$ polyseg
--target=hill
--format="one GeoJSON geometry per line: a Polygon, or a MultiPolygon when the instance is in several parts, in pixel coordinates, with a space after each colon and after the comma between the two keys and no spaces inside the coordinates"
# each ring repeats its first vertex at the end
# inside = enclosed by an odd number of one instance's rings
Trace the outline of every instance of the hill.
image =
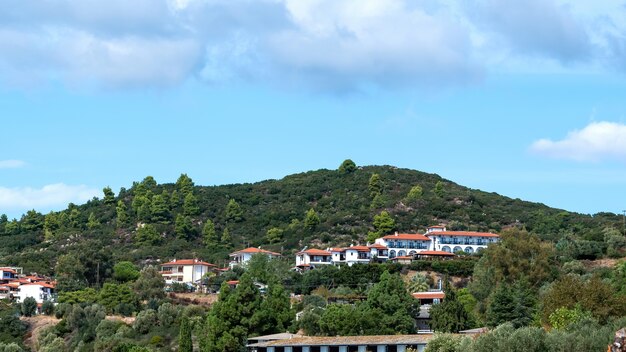
{"type": "Polygon", "coordinates": [[[347,245],[351,243],[365,243],[368,233],[395,230],[411,232],[423,231],[429,225],[444,223],[452,230],[499,231],[507,227],[524,227],[545,240],[556,241],[564,237],[593,243],[605,253],[604,228],[621,228],[621,218],[611,213],[584,215],[465,187],[437,175],[389,166],[354,167],[348,163],[337,170],[320,170],[291,175],[279,180],[268,180],[255,183],[212,186],[197,186],[185,174],[174,184],[159,184],[150,176],[115,195],[110,189],[105,189],[102,199],[94,199],[82,205],[69,204],[68,209],[43,215],[31,210],[19,220],[10,221],[4,216],[0,218],[0,234],[3,245],[0,249],[0,264],[22,266],[27,270],[52,275],[59,256],[67,254],[77,258],[85,275],[92,280],[101,280],[110,275],[112,264],[123,259],[139,263],[159,259],[198,257],[224,265],[229,252],[248,246],[258,246],[290,255],[305,246],[347,245]],[[388,212],[396,224],[390,227],[377,228],[373,225],[374,217],[384,211],[388,212]],[[206,224],[209,219],[214,225],[214,233],[206,224]]]}

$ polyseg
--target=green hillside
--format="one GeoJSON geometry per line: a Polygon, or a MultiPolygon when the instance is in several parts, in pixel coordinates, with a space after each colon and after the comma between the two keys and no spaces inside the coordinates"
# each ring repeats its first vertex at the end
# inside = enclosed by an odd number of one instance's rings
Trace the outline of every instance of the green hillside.
{"type": "Polygon", "coordinates": [[[151,176],[134,183],[130,189],[122,189],[116,194],[105,192],[104,196],[81,205],[70,204],[66,210],[43,215],[31,210],[19,220],[8,221],[4,215],[0,220],[0,237],[4,244],[0,248],[0,264],[22,266],[28,271],[52,275],[58,255],[72,254],[80,259],[88,278],[101,280],[110,274],[112,263],[122,260],[144,263],[153,260],[196,256],[223,265],[229,252],[248,246],[258,246],[290,255],[305,246],[321,247],[365,242],[368,233],[377,231],[373,225],[374,217],[386,210],[396,224],[378,231],[422,231],[429,225],[444,223],[452,230],[499,231],[507,227],[523,227],[546,240],[555,241],[565,238],[591,245],[596,256],[606,254],[605,227],[621,228],[621,218],[613,214],[583,215],[461,186],[437,175],[389,166],[370,166],[353,168],[348,164],[338,170],[320,170],[291,175],[279,180],[268,180],[255,183],[214,186],[199,186],[183,174],[176,184],[157,184],[151,176]],[[208,219],[214,223],[214,233],[206,225],[208,219]],[[409,193],[414,186],[421,186],[421,194],[416,188],[410,198],[409,193]]]}

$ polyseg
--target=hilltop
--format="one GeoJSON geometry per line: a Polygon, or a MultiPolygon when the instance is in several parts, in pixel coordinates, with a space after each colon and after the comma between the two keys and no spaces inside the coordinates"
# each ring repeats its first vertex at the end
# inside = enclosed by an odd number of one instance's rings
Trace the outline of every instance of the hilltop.
{"type": "Polygon", "coordinates": [[[175,184],[159,184],[150,176],[115,194],[108,188],[104,190],[104,196],[81,205],[69,204],[68,209],[43,215],[31,210],[18,221],[8,221],[5,216],[0,219],[0,235],[3,242],[0,254],[2,264],[22,266],[27,270],[48,274],[53,273],[57,257],[62,254],[73,254],[80,260],[88,277],[107,276],[113,263],[120,260],[129,260],[137,263],[177,257],[198,257],[221,264],[225,263],[228,252],[248,246],[258,246],[290,255],[305,246],[319,247],[365,243],[368,233],[379,231],[423,231],[427,226],[444,223],[449,229],[498,232],[507,227],[522,227],[546,240],[555,242],[564,237],[592,243],[605,252],[604,228],[621,226],[621,218],[612,213],[601,213],[593,216],[571,212],[462,186],[434,174],[388,166],[355,167],[349,163],[338,170],[320,170],[290,175],[278,180],[269,180],[253,183],[212,186],[194,185],[192,179],[183,174],[175,184]],[[382,229],[373,226],[374,217],[384,211],[396,222],[382,229]],[[209,219],[215,226],[205,226],[209,219]]]}

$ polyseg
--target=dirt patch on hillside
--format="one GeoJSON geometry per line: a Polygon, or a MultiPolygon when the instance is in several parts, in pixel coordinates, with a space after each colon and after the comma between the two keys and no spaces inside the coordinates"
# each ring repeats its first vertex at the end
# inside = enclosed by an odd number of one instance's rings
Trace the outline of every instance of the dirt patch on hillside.
{"type": "Polygon", "coordinates": [[[618,265],[620,261],[617,259],[599,259],[597,260],[583,260],[579,261],[588,269],[607,268],[613,268],[618,265]]]}
{"type": "Polygon", "coordinates": [[[27,332],[25,336],[24,344],[31,349],[35,350],[36,339],[40,332],[44,329],[48,327],[56,325],[60,320],[53,316],[39,315],[32,317],[21,317],[20,319],[28,324],[28,328],[27,332]]]}
{"type": "Polygon", "coordinates": [[[177,302],[177,303],[187,305],[200,305],[209,307],[219,299],[217,294],[190,293],[170,293],[169,297],[177,302]]]}

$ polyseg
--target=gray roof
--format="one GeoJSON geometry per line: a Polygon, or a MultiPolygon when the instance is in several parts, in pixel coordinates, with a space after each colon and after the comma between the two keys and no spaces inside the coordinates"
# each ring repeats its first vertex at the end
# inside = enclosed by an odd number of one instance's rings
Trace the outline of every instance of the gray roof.
{"type": "Polygon", "coordinates": [[[278,333],[276,334],[267,335],[263,336],[249,337],[248,340],[254,340],[258,341],[263,340],[267,341],[272,340],[277,340],[290,339],[296,337],[302,337],[302,335],[295,334],[289,333],[278,333]]]}
{"type": "Polygon", "coordinates": [[[272,341],[256,344],[260,347],[267,347],[272,346],[276,347],[293,346],[337,346],[360,345],[424,345],[434,336],[431,334],[420,334],[418,335],[384,335],[362,336],[347,336],[325,337],[297,337],[289,339],[272,341]]]}

